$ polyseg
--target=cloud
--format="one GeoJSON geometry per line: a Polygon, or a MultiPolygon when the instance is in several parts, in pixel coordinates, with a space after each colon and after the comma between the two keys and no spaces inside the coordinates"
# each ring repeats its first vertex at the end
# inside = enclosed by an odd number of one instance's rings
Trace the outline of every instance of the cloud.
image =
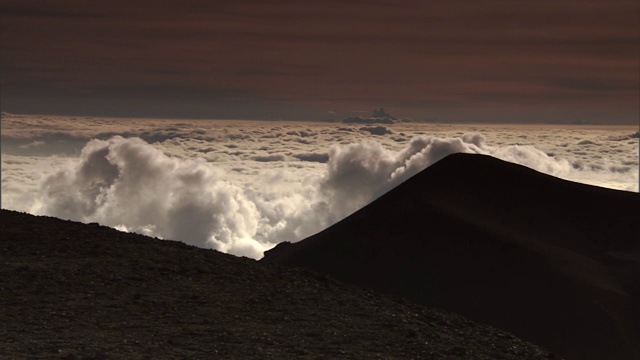
{"type": "Polygon", "coordinates": [[[346,215],[376,198],[423,169],[450,154],[459,152],[480,153],[481,149],[471,141],[477,137],[473,135],[465,139],[457,138],[444,139],[427,136],[417,136],[410,141],[407,147],[400,151],[393,151],[387,149],[377,142],[369,141],[353,144],[330,147],[327,173],[321,183],[321,189],[329,197],[331,205],[340,216],[346,215]]]}
{"type": "Polygon", "coordinates": [[[329,154],[327,153],[302,153],[300,154],[296,154],[292,155],[293,157],[298,159],[302,161],[311,162],[325,163],[329,161],[329,154]]]}
{"type": "Polygon", "coordinates": [[[20,149],[26,149],[43,146],[46,144],[44,141],[40,141],[36,140],[29,143],[22,145],[19,146],[20,149]]]}
{"type": "Polygon", "coordinates": [[[66,132],[48,132],[31,137],[13,136],[10,134],[1,134],[2,149],[3,153],[15,155],[30,156],[45,156],[53,154],[67,155],[76,154],[79,152],[89,139],[88,137],[66,132]]]}
{"type": "Polygon", "coordinates": [[[394,133],[392,131],[383,126],[368,126],[370,127],[364,126],[366,127],[361,127],[359,130],[363,131],[368,132],[373,135],[377,135],[381,136],[394,133]]]}
{"type": "Polygon", "coordinates": [[[259,162],[268,162],[285,161],[286,157],[282,154],[271,154],[269,155],[261,155],[253,156],[252,159],[259,162]]]}
{"type": "MultiPolygon", "coordinates": [[[[512,145],[501,147],[487,146],[485,137],[479,134],[466,134],[461,137],[443,138],[422,135],[414,137],[402,150],[390,150],[378,142],[372,141],[330,146],[328,154],[312,154],[307,156],[328,156],[324,173],[308,175],[301,179],[291,176],[290,171],[283,168],[263,171],[252,181],[245,183],[230,182],[228,172],[202,160],[171,157],[139,138],[125,138],[117,136],[107,140],[90,140],[83,149],[78,160],[45,178],[40,185],[37,213],[87,222],[96,222],[121,229],[164,238],[180,240],[198,246],[255,258],[261,257],[263,251],[282,241],[296,241],[319,231],[353,212],[423,169],[450,154],[459,152],[488,154],[553,174],[560,174],[575,170],[575,164],[557,160],[531,146],[512,145]]],[[[613,165],[596,171],[626,174],[631,168],[613,165]]],[[[262,161],[286,161],[283,154],[262,156],[262,161]]]]}
{"type": "MultiPolygon", "coordinates": [[[[405,150],[398,152],[386,149],[376,142],[332,146],[328,154],[327,173],[320,175],[310,175],[300,181],[292,181],[287,171],[282,169],[268,170],[247,185],[228,182],[226,172],[203,160],[180,159],[168,156],[157,148],[141,139],[116,136],[107,140],[90,140],[83,149],[78,160],[67,165],[43,180],[40,187],[37,213],[87,222],[96,222],[128,231],[133,231],[163,238],[177,239],[197,246],[213,248],[238,255],[260,257],[263,251],[284,240],[295,241],[318,231],[354,211],[416,172],[452,152],[474,150],[475,146],[460,139],[415,138],[405,150]]],[[[262,156],[262,161],[285,161],[283,154],[262,156]]]]}
{"type": "Polygon", "coordinates": [[[294,130],[286,132],[287,135],[289,135],[301,137],[312,137],[317,135],[318,134],[310,130],[303,130],[297,131],[294,130]]]}
{"type": "Polygon", "coordinates": [[[540,171],[576,181],[636,191],[638,182],[638,142],[618,141],[618,136],[629,138],[627,129],[618,134],[599,130],[567,132],[541,129],[527,132],[524,139],[520,129],[478,127],[466,135],[459,127],[395,124],[392,130],[410,140],[398,142],[390,137],[376,137],[374,142],[368,134],[338,130],[334,124],[311,125],[287,124],[281,126],[211,122],[172,123],[162,122],[137,122],[135,127],[106,128],[118,123],[112,121],[88,120],[14,119],[3,123],[2,190],[2,207],[87,222],[96,222],[121,229],[216,249],[234,254],[260,258],[263,251],[282,241],[297,241],[329,226],[445,156],[455,152],[482,153],[528,166],[540,171]],[[15,148],[47,137],[50,132],[69,146],[75,147],[78,139],[84,139],[83,147],[70,157],[14,155],[15,148]],[[132,134],[178,132],[178,136],[151,143],[140,138],[115,136],[87,141],[96,134],[105,132],[132,134]],[[285,140],[301,138],[302,130],[315,140],[312,145],[285,140]],[[260,134],[278,134],[275,138],[256,141],[260,134]],[[18,144],[4,143],[5,136],[21,140],[18,144]],[[590,147],[577,144],[586,140],[594,142],[590,147]],[[61,133],[73,134],[74,137],[57,136],[61,133]],[[520,144],[524,140],[537,146],[520,144]],[[202,138],[188,138],[195,133],[202,138]]]}
{"type": "Polygon", "coordinates": [[[91,140],[83,150],[79,161],[48,177],[41,185],[42,206],[38,212],[59,217],[89,222],[95,221],[124,230],[140,232],[164,238],[178,239],[197,246],[214,248],[227,252],[255,257],[260,256],[265,247],[254,240],[258,218],[255,205],[244,196],[241,188],[223,180],[224,172],[201,161],[190,160],[186,161],[168,157],[159,150],[140,139],[115,137],[108,140],[91,140]]]}

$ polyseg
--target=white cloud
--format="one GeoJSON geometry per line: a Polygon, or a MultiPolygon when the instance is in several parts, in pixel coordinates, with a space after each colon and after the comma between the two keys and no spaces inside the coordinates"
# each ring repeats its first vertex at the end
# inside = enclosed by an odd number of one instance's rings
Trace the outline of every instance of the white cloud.
{"type": "Polygon", "coordinates": [[[35,212],[87,222],[96,221],[106,225],[166,238],[177,239],[202,247],[210,247],[237,254],[258,257],[265,247],[250,240],[255,237],[259,218],[255,205],[245,197],[241,188],[224,180],[224,172],[202,161],[172,158],[138,138],[115,137],[108,140],[91,140],[83,150],[79,160],[43,180],[40,195],[41,208],[35,212]]]}
{"type": "MultiPolygon", "coordinates": [[[[14,123],[3,118],[3,136],[21,137],[23,145],[42,140],[44,148],[57,149],[69,138],[69,146],[74,146],[77,139],[121,131],[164,140],[151,144],[139,138],[114,137],[88,141],[78,156],[65,157],[6,154],[3,140],[2,207],[88,222],[96,222],[117,228],[257,258],[267,249],[282,241],[296,241],[319,231],[364,205],[431,164],[454,152],[483,153],[528,166],[543,172],[577,181],[638,191],[638,141],[620,132],[600,130],[561,133],[552,129],[529,130],[482,127],[483,134],[473,133],[465,134],[460,126],[409,125],[395,124],[392,131],[411,140],[405,142],[383,137],[367,135],[361,132],[337,130],[333,124],[262,123],[186,122],[177,124],[162,122],[137,122],[135,128],[105,122],[99,126],[87,121],[73,129],[65,119],[60,125],[53,120],[36,119],[32,123],[21,117],[14,123]],[[56,137],[57,147],[48,142],[47,131],[58,133],[66,127],[75,137],[56,137]],[[256,142],[252,136],[276,134],[256,142]],[[313,143],[305,144],[294,140],[314,138],[313,143]]],[[[17,145],[6,152],[18,152],[17,145]]]]}

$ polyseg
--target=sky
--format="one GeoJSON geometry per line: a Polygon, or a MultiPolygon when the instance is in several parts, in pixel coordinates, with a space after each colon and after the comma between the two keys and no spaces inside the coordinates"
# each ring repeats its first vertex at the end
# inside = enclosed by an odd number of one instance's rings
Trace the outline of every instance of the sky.
{"type": "Polygon", "coordinates": [[[440,122],[490,122],[638,124],[640,103],[640,4],[637,0],[433,1],[314,1],[296,0],[268,1],[144,1],[140,0],[82,1],[61,0],[49,1],[0,0],[1,52],[1,111],[13,113],[137,117],[242,119],[335,120],[383,107],[399,118],[440,122]]]}

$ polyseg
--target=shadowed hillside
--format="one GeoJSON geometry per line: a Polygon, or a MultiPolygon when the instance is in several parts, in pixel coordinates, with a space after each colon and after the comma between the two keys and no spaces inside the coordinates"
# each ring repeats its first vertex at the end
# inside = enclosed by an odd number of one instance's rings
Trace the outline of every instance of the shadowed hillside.
{"type": "Polygon", "coordinates": [[[281,244],[267,253],[262,261],[313,269],[346,282],[405,297],[417,302],[459,313],[474,320],[490,324],[542,345],[569,358],[582,359],[640,359],[640,196],[635,193],[611,190],[564,181],[527,168],[482,155],[454,154],[433,165],[354,214],[328,229],[296,244],[281,244]]]}
{"type": "Polygon", "coordinates": [[[288,269],[193,247],[177,242],[160,240],[121,232],[94,224],[88,225],[46,217],[38,217],[0,209],[0,358],[119,359],[246,359],[332,358],[515,359],[545,359],[554,357],[538,347],[522,341],[505,332],[472,322],[456,315],[434,310],[342,284],[307,270],[288,269]]]}

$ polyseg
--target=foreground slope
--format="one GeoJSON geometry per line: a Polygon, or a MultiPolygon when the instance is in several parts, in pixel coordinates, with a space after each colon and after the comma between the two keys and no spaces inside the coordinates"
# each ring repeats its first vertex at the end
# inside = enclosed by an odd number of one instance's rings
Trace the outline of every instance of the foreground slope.
{"type": "Polygon", "coordinates": [[[466,320],[462,317],[395,300],[344,285],[306,270],[292,270],[189,246],[178,242],[153,239],[138,235],[124,233],[108,228],[0,210],[0,359],[43,358],[81,359],[142,358],[156,359],[333,358],[390,358],[547,359],[549,354],[536,346],[522,341],[504,332],[466,320]]]}
{"type": "Polygon", "coordinates": [[[478,321],[490,324],[542,345],[569,358],[584,359],[639,359],[640,353],[640,195],[633,193],[611,190],[564,181],[527,168],[482,155],[454,154],[433,165],[354,214],[326,230],[295,244],[284,243],[267,252],[262,261],[314,269],[344,281],[458,313],[478,321]]]}

